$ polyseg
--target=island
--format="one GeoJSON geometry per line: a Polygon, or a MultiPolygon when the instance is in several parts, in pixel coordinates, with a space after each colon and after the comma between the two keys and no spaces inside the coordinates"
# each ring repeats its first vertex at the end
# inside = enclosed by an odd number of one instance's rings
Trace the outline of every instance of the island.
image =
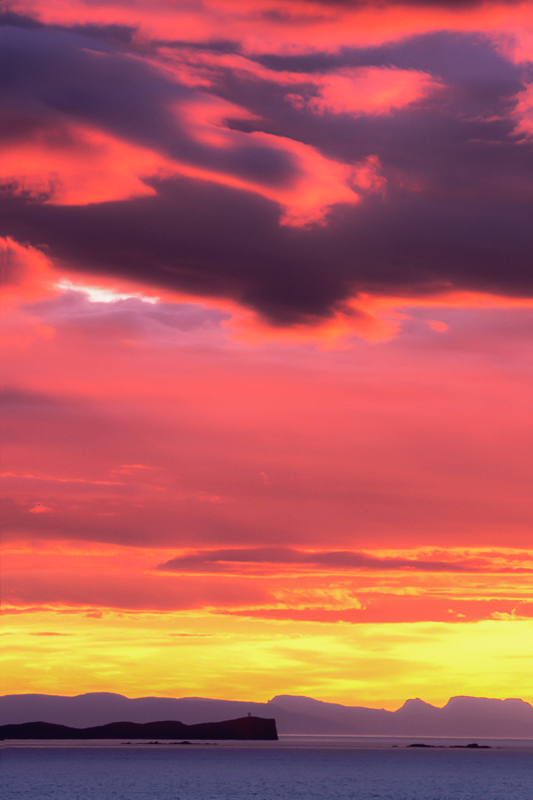
{"type": "Polygon", "coordinates": [[[0,726],[0,739],[9,740],[80,740],[123,739],[151,739],[172,740],[176,739],[201,740],[209,739],[224,740],[278,740],[276,720],[250,716],[237,719],[188,725],[174,720],[148,722],[150,723],[116,722],[94,727],[78,728],[40,721],[0,726]]]}
{"type": "Polygon", "coordinates": [[[452,749],[491,749],[491,746],[487,745],[480,745],[477,743],[472,743],[465,745],[436,745],[424,743],[415,743],[407,745],[407,747],[412,748],[422,748],[445,749],[445,748],[452,749]]]}

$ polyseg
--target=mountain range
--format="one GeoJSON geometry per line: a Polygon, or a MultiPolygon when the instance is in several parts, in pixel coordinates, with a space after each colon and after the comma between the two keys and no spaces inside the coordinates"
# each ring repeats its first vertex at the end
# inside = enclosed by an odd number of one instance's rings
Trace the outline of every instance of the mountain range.
{"type": "Polygon", "coordinates": [[[442,709],[418,699],[407,700],[402,707],[394,711],[336,704],[299,696],[279,695],[264,703],[187,697],[183,698],[146,697],[132,699],[113,693],[88,693],[72,697],[38,694],[8,695],[0,698],[0,723],[4,725],[39,721],[77,727],[91,727],[121,721],[144,723],[160,720],[178,720],[187,725],[221,721],[250,715],[275,719],[280,734],[420,736],[457,737],[533,738],[533,706],[520,699],[495,699],[459,696],[451,698],[442,709]]]}

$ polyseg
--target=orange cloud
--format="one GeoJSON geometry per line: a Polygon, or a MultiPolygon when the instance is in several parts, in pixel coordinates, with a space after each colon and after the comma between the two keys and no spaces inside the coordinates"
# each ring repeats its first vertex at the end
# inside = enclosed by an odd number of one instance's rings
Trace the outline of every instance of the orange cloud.
{"type": "Polygon", "coordinates": [[[3,147],[2,180],[17,185],[19,192],[44,197],[47,202],[62,205],[73,205],[114,201],[155,194],[155,190],[141,179],[168,172],[171,163],[151,150],[134,146],[119,140],[101,131],[80,126],[70,125],[61,130],[55,129],[41,131],[28,142],[14,142],[3,147]]]}
{"type": "MultiPolygon", "coordinates": [[[[11,305],[19,301],[29,302],[56,295],[58,291],[55,286],[56,276],[49,259],[43,252],[32,247],[22,245],[8,237],[4,238],[0,237],[0,260],[2,267],[2,282],[0,288],[0,296],[3,303],[11,305]]],[[[38,320],[33,319],[34,326],[38,320]]]]}
{"type": "Polygon", "coordinates": [[[294,226],[300,226],[323,222],[329,208],[338,203],[354,204],[360,200],[359,191],[375,191],[380,189],[385,180],[378,175],[378,165],[374,157],[353,166],[349,166],[324,157],[313,147],[290,139],[261,132],[244,134],[229,132],[225,135],[221,129],[204,129],[202,136],[211,145],[227,148],[244,145],[247,139],[252,147],[264,147],[288,155],[293,161],[296,176],[287,181],[287,185],[274,187],[236,177],[229,173],[174,163],[175,172],[195,179],[213,181],[227,186],[250,191],[280,204],[283,210],[279,223],[294,226]]]}
{"type": "MultiPolygon", "coordinates": [[[[243,55],[200,51],[185,47],[177,49],[162,46],[157,53],[164,58],[163,63],[174,77],[194,87],[216,88],[217,69],[231,70],[234,75],[249,80],[262,81],[289,87],[304,84],[315,89],[316,95],[307,99],[290,91],[285,97],[288,102],[298,108],[306,107],[317,112],[347,113],[355,115],[368,114],[386,114],[424,98],[431,92],[437,90],[442,84],[427,73],[421,71],[388,67],[347,67],[330,71],[326,74],[308,71],[304,74],[287,70],[273,70],[243,55]]],[[[227,103],[228,116],[245,117],[242,110],[235,114],[236,109],[232,109],[227,103]]],[[[253,119],[253,115],[248,114],[246,118],[253,119]]]]}
{"type": "MultiPolygon", "coordinates": [[[[330,112],[338,114],[343,113],[356,115],[365,114],[386,114],[393,110],[410,104],[424,97],[439,85],[429,75],[412,70],[402,70],[383,67],[366,67],[361,68],[347,68],[330,73],[317,79],[318,96],[304,102],[306,106],[319,113],[330,112]]],[[[292,102],[298,104],[297,96],[291,95],[292,102]]]]}
{"type": "Polygon", "coordinates": [[[286,155],[291,160],[293,172],[281,186],[240,178],[224,167],[224,158],[216,169],[163,155],[154,150],[136,146],[98,130],[77,126],[61,130],[42,131],[30,141],[23,143],[14,142],[6,147],[1,177],[3,181],[16,187],[15,194],[27,194],[56,205],[81,205],[129,199],[157,194],[155,189],[145,180],[180,175],[250,191],[280,204],[284,210],[281,224],[302,225],[322,221],[329,207],[338,203],[357,203],[361,192],[377,191],[385,181],[380,175],[377,159],[373,157],[351,166],[328,159],[311,146],[283,137],[260,132],[243,133],[230,130],[221,120],[227,115],[246,117],[247,113],[228,103],[212,98],[185,103],[179,110],[189,134],[206,148],[225,151],[251,148],[251,154],[263,148],[286,155]]]}
{"type": "Polygon", "coordinates": [[[197,166],[192,166],[174,161],[174,168],[177,173],[253,192],[280,204],[284,211],[280,221],[284,224],[299,226],[322,221],[329,208],[338,203],[355,203],[359,201],[361,192],[379,191],[385,182],[379,171],[379,163],[376,157],[369,157],[354,165],[347,165],[326,157],[313,147],[292,139],[259,131],[248,133],[232,130],[227,126],[226,118],[251,119],[252,115],[246,110],[214,97],[207,97],[180,104],[178,113],[188,126],[189,134],[195,139],[205,145],[222,151],[250,147],[250,154],[263,148],[284,154],[291,159],[294,175],[288,175],[283,185],[272,186],[268,183],[243,179],[224,169],[222,161],[218,171],[197,166]]]}

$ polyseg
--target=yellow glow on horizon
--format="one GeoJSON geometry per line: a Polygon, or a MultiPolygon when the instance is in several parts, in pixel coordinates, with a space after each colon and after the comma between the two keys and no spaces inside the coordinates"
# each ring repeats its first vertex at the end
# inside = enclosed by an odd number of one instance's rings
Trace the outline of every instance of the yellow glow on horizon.
{"type": "Polygon", "coordinates": [[[417,697],[442,707],[452,695],[516,697],[533,702],[533,677],[530,667],[533,651],[531,620],[489,620],[473,623],[410,623],[358,624],[268,620],[200,613],[151,613],[74,611],[64,610],[34,610],[8,616],[4,621],[2,667],[4,695],[30,692],[71,695],[92,691],[113,691],[132,697],[151,695],[216,697],[236,700],[265,701],[277,694],[305,695],[342,704],[384,707],[393,710],[410,697],[417,697]]]}

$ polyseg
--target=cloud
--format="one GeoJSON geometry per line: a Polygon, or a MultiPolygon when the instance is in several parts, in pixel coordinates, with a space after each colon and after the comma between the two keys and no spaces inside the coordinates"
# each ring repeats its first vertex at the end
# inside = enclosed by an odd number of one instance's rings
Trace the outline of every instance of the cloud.
{"type": "Polygon", "coordinates": [[[2,282],[0,288],[0,296],[2,300],[8,307],[23,301],[31,302],[56,295],[57,291],[53,286],[55,276],[48,258],[37,249],[21,245],[8,237],[4,238],[0,237],[0,258],[2,266],[2,282]]]}
{"type": "Polygon", "coordinates": [[[390,623],[441,622],[456,623],[470,623],[488,620],[515,621],[531,619],[533,615],[525,605],[515,615],[512,600],[481,601],[459,601],[454,603],[454,609],[447,608],[449,604],[446,598],[432,597],[429,592],[424,598],[398,596],[374,598],[377,602],[359,607],[355,604],[340,605],[336,607],[316,598],[315,602],[310,601],[301,607],[290,606],[274,608],[270,606],[229,609],[221,613],[231,616],[246,617],[258,620],[294,620],[303,623],[318,622],[324,624],[334,624],[343,623],[352,625],[390,623]]]}
{"type": "Polygon", "coordinates": [[[350,10],[368,7],[373,7],[384,8],[398,6],[404,7],[409,6],[416,7],[429,8],[433,7],[438,8],[456,10],[467,9],[480,6],[497,4],[500,5],[517,5],[524,0],[378,0],[334,0],[292,0],[296,7],[299,4],[317,7],[323,6],[329,8],[347,9],[350,10]]]}
{"type": "MultiPolygon", "coordinates": [[[[257,568],[267,564],[273,570],[276,566],[289,567],[293,565],[302,568],[319,568],[337,570],[419,570],[425,572],[480,572],[494,570],[494,565],[487,559],[469,558],[446,561],[415,558],[376,557],[363,552],[345,551],[333,551],[311,552],[282,547],[278,548],[264,547],[260,548],[205,550],[181,555],[157,566],[159,571],[182,572],[225,572],[240,571],[243,566],[250,565],[257,568]]],[[[521,567],[512,567],[513,571],[528,573],[533,570],[521,567]]],[[[500,564],[497,571],[507,571],[500,564]]]]}
{"type": "Polygon", "coordinates": [[[6,544],[3,559],[4,601],[9,608],[45,606],[63,613],[73,613],[72,607],[91,609],[96,613],[105,613],[111,609],[156,610],[163,615],[174,610],[196,609],[213,614],[237,614],[243,616],[328,622],[343,621],[354,623],[415,621],[429,619],[448,621],[455,617],[470,621],[508,614],[514,609],[522,617],[532,614],[529,595],[533,553],[507,549],[462,548],[356,552],[310,551],[302,548],[270,547],[230,548],[182,552],[178,559],[168,558],[173,548],[165,549],[127,546],[113,547],[76,542],[44,541],[38,544],[6,544]],[[157,569],[151,564],[166,559],[157,569]]]}
{"type": "Polygon", "coordinates": [[[153,191],[142,185],[142,177],[162,171],[193,174],[198,179],[239,185],[277,201],[287,210],[286,221],[296,224],[321,218],[326,207],[339,202],[355,203],[358,198],[349,182],[357,184],[358,172],[331,161],[303,143],[259,132],[250,134],[227,128],[222,122],[225,117],[249,116],[247,111],[218,98],[201,94],[173,79],[168,70],[156,67],[152,61],[115,49],[102,42],[60,29],[31,29],[6,26],[0,29],[6,61],[10,66],[0,87],[3,99],[4,133],[13,170],[5,184],[52,203],[71,204],[131,197],[153,191]],[[47,181],[24,174],[25,166],[37,157],[38,147],[55,172],[47,181]],[[76,157],[84,154],[96,160],[87,176],[76,157]],[[108,172],[103,198],[98,196],[98,176],[108,172]]]}
{"type": "MultiPolygon", "coordinates": [[[[357,69],[343,69],[322,77],[318,83],[318,95],[307,101],[307,106],[317,113],[352,114],[357,116],[365,114],[389,114],[392,109],[401,108],[421,99],[424,95],[435,89],[435,85],[428,76],[414,71],[392,69],[381,67],[364,67],[357,69]]],[[[298,95],[288,95],[293,105],[305,104],[305,99],[298,95]]]]}
{"type": "Polygon", "coordinates": [[[500,2],[479,2],[475,0],[425,0],[378,2],[324,2],[308,0],[286,0],[281,4],[279,0],[212,0],[207,4],[174,3],[167,0],[155,0],[148,5],[138,0],[110,0],[104,4],[75,0],[67,4],[57,0],[9,0],[9,8],[22,14],[32,14],[42,22],[64,26],[85,26],[90,29],[101,28],[102,33],[114,27],[121,29],[114,39],[122,44],[127,43],[128,29],[138,28],[137,45],[151,39],[171,39],[195,44],[203,42],[212,43],[214,48],[227,49],[229,43],[237,43],[244,52],[308,52],[310,48],[336,49],[337,44],[385,40],[402,39],[414,31],[444,29],[504,31],[523,28],[527,36],[527,3],[504,0],[500,2]]]}
{"type": "Polygon", "coordinates": [[[531,296],[533,289],[529,264],[533,240],[529,222],[533,193],[530,181],[533,143],[519,134],[515,105],[524,95],[524,67],[511,63],[490,37],[480,34],[428,33],[385,45],[279,58],[264,56],[262,62],[212,51],[199,56],[177,46],[181,58],[208,81],[200,90],[180,83],[174,64],[69,30],[8,26],[1,28],[8,63],[1,86],[7,145],[13,149],[13,171],[4,181],[1,234],[37,246],[44,242],[58,266],[165,290],[235,302],[254,310],[274,326],[314,325],[338,314],[355,315],[347,301],[361,293],[421,296],[457,289],[513,296],[531,296]],[[54,165],[57,173],[45,173],[38,156],[34,175],[28,165],[30,151],[54,165]],[[365,90],[359,100],[344,84],[365,90]]]}
{"type": "Polygon", "coordinates": [[[465,192],[447,197],[445,191],[428,205],[424,194],[390,190],[386,204],[369,199],[353,212],[341,211],[328,226],[294,232],[280,225],[276,206],[242,192],[183,179],[157,182],[157,196],[118,203],[68,207],[31,204],[16,198],[3,203],[3,211],[9,211],[10,229],[20,240],[47,241],[54,256],[94,275],[101,272],[156,287],[179,290],[196,296],[227,297],[257,309],[274,323],[315,322],[359,292],[421,295],[441,292],[452,287],[496,294],[532,296],[529,256],[533,241],[527,218],[529,201],[521,204],[519,213],[510,197],[507,204],[494,186],[475,204],[469,196],[471,184],[464,183],[465,192]]]}
{"type": "Polygon", "coordinates": [[[43,24],[30,15],[20,14],[15,11],[2,9],[0,12],[0,26],[10,26],[22,28],[38,28],[43,27],[43,24]]]}
{"type": "MultiPolygon", "coordinates": [[[[151,297],[138,295],[130,288],[130,296],[121,296],[120,290],[113,292],[102,287],[85,286],[82,282],[75,284],[61,282],[65,287],[60,295],[52,299],[32,304],[31,313],[41,319],[46,319],[48,324],[73,336],[93,336],[99,338],[122,336],[149,336],[156,340],[174,340],[177,334],[189,334],[189,342],[193,336],[200,338],[204,336],[216,337],[218,330],[222,337],[221,323],[230,319],[232,314],[213,308],[207,308],[194,303],[153,302],[151,297]]],[[[80,276],[73,275],[79,282],[80,276]]]]}

